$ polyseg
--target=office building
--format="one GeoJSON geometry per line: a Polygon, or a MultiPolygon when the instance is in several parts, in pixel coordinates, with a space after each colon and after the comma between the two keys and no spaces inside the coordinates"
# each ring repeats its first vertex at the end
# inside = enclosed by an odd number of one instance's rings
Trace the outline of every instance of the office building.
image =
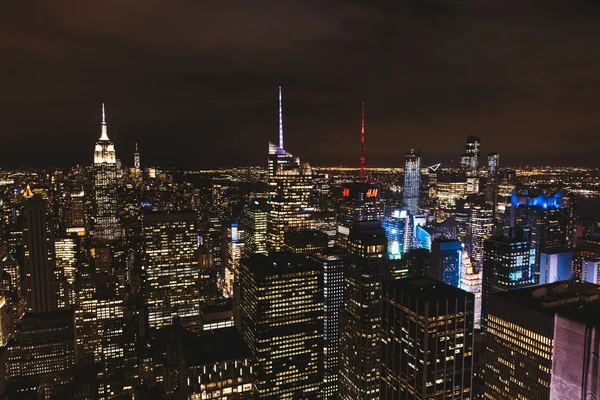
{"type": "Polygon", "coordinates": [[[145,272],[145,296],[148,308],[148,327],[155,328],[170,325],[172,320],[176,316],[180,317],[183,325],[193,330],[198,329],[200,313],[201,298],[199,292],[199,270],[197,254],[198,244],[197,215],[192,212],[173,212],[169,213],[145,213],[142,218],[144,246],[143,268],[145,272]]]}
{"type": "Polygon", "coordinates": [[[584,259],[581,263],[580,272],[581,270],[581,280],[592,283],[596,284],[600,284],[600,259],[584,259]]]}
{"type": "Polygon", "coordinates": [[[589,235],[576,238],[575,252],[573,258],[573,263],[572,268],[576,278],[588,281],[593,282],[584,276],[584,272],[582,266],[589,264],[588,261],[600,259],[600,232],[593,232],[589,235]]]}
{"type": "Polygon", "coordinates": [[[421,187],[421,157],[419,152],[415,152],[413,149],[405,155],[404,178],[404,204],[411,216],[417,215],[419,214],[421,187]]]}
{"type": "Polygon", "coordinates": [[[381,291],[383,282],[388,279],[387,239],[380,221],[363,221],[354,223],[349,236],[349,255],[345,278],[346,295],[340,323],[340,371],[339,394],[341,400],[363,400],[379,398],[380,326],[381,320],[381,291]]]}
{"type": "Polygon", "coordinates": [[[468,204],[468,218],[466,222],[466,236],[465,240],[466,244],[466,249],[471,259],[471,262],[478,268],[482,267],[483,263],[483,252],[484,241],[492,236],[494,232],[494,210],[488,206],[476,204],[468,204]]]}
{"type": "Polygon", "coordinates": [[[561,249],[563,250],[552,250],[548,252],[544,252],[540,253],[539,276],[539,284],[543,284],[552,283],[557,281],[570,280],[574,278],[574,274],[572,270],[572,261],[574,252],[571,250],[561,249]]]}
{"type": "Polygon", "coordinates": [[[484,243],[483,288],[482,317],[482,323],[485,327],[487,315],[487,300],[494,293],[517,289],[536,284],[535,249],[531,247],[530,232],[526,229],[516,229],[510,231],[510,236],[499,236],[488,239],[484,243]]]}
{"type": "Polygon", "coordinates": [[[551,400],[589,399],[600,398],[600,360],[597,356],[600,352],[600,328],[598,324],[598,317],[600,310],[597,301],[575,310],[557,311],[554,320],[554,330],[552,360],[552,373],[550,395],[551,400]]]}
{"type": "Polygon", "coordinates": [[[480,146],[481,141],[479,137],[469,135],[467,138],[467,142],[465,147],[465,151],[461,157],[461,169],[466,175],[467,183],[466,194],[475,194],[479,192],[479,168],[480,146]]]}
{"type": "Polygon", "coordinates": [[[325,399],[336,399],[339,388],[339,364],[340,332],[340,316],[344,301],[344,269],[347,258],[347,254],[345,250],[339,247],[326,248],[311,257],[318,263],[323,271],[324,291],[324,346],[323,351],[324,355],[323,364],[324,375],[320,398],[325,399]]]}
{"type": "Polygon", "coordinates": [[[284,248],[288,251],[297,254],[308,255],[322,250],[328,247],[329,239],[326,233],[318,230],[310,229],[304,229],[300,230],[291,230],[284,233],[284,248]]]}
{"type": "Polygon", "coordinates": [[[323,271],[320,264],[305,257],[288,253],[270,253],[269,256],[257,254],[243,260],[240,266],[239,282],[240,288],[241,332],[255,359],[254,389],[260,399],[295,399],[318,398],[323,381],[323,335],[324,329],[323,318],[324,302],[323,271]]]}
{"type": "Polygon", "coordinates": [[[474,328],[473,304],[475,299],[472,294],[430,278],[420,277],[389,281],[385,284],[382,297],[381,346],[381,392],[379,398],[383,400],[410,399],[472,399],[474,328]]]}
{"type": "Polygon", "coordinates": [[[456,288],[460,287],[463,255],[463,246],[460,240],[446,239],[435,238],[432,243],[430,265],[429,271],[426,275],[456,288]]]}
{"type": "Polygon", "coordinates": [[[511,198],[511,206],[505,214],[505,231],[510,228],[525,227],[531,228],[531,246],[536,249],[536,263],[539,263],[539,255],[543,252],[548,252],[569,248],[570,216],[570,209],[567,201],[560,192],[550,195],[544,193],[540,194],[534,194],[529,189],[513,190],[511,198]]]}
{"type": "Polygon", "coordinates": [[[462,256],[463,257],[462,262],[460,286],[459,287],[463,290],[473,294],[474,296],[474,328],[478,331],[481,327],[482,290],[482,271],[476,272],[467,253],[464,250],[462,256]]]}
{"type": "Polygon", "coordinates": [[[309,219],[311,214],[310,197],[313,188],[312,177],[312,171],[309,164],[301,164],[300,159],[285,151],[283,144],[283,120],[281,96],[281,86],[279,92],[279,146],[269,142],[268,171],[267,228],[267,251],[281,251],[284,246],[284,235],[286,231],[293,229],[300,229],[309,227],[309,219]]]}
{"type": "Polygon", "coordinates": [[[488,168],[487,175],[486,194],[485,192],[486,200],[486,204],[492,207],[494,214],[497,210],[498,205],[499,177],[499,153],[488,153],[488,168]]]}
{"type": "Polygon", "coordinates": [[[100,240],[114,240],[120,238],[121,234],[121,229],[117,212],[118,208],[117,199],[117,162],[115,148],[113,143],[109,138],[107,134],[107,125],[105,115],[104,103],[102,106],[102,115],[101,136],[95,145],[93,171],[94,169],[94,183],[95,205],[94,222],[93,233],[94,237],[100,240]]]}
{"type": "Polygon", "coordinates": [[[150,351],[153,356],[157,373],[156,380],[163,383],[164,387],[165,397],[172,399],[189,399],[193,400],[208,399],[224,400],[228,399],[249,400],[256,398],[252,383],[253,367],[253,360],[249,349],[236,329],[231,327],[210,332],[197,333],[184,329],[176,318],[172,326],[162,328],[157,331],[150,343],[150,351]]]}
{"type": "Polygon", "coordinates": [[[6,367],[6,378],[11,379],[29,377],[40,377],[67,372],[75,364],[75,346],[74,315],[72,310],[65,309],[56,311],[26,314],[17,324],[14,338],[10,340],[7,346],[8,357],[6,367]]]}
{"type": "Polygon", "coordinates": [[[57,309],[57,304],[55,282],[55,258],[53,237],[48,218],[48,210],[47,203],[40,195],[35,195],[25,200],[25,223],[23,232],[24,244],[24,286],[27,309],[35,313],[53,311],[57,309]]]}
{"type": "Polygon", "coordinates": [[[337,245],[343,248],[348,248],[348,238],[351,228],[355,221],[381,220],[383,216],[383,205],[379,186],[367,183],[356,183],[343,186],[339,206],[337,212],[337,245]]]}
{"type": "Polygon", "coordinates": [[[242,222],[246,230],[245,238],[246,237],[244,250],[247,256],[258,253],[262,254],[266,254],[267,230],[267,216],[266,205],[261,203],[257,200],[255,200],[245,207],[242,222]]]}
{"type": "Polygon", "coordinates": [[[245,228],[237,223],[232,223],[227,229],[226,238],[227,242],[227,257],[225,269],[223,277],[224,282],[223,287],[223,294],[227,297],[232,296],[234,283],[239,267],[239,262],[244,255],[245,239],[245,228]]]}
{"type": "MultiPolygon", "coordinates": [[[[586,282],[571,281],[542,285],[493,294],[489,296],[484,378],[485,382],[484,398],[492,400],[501,399],[513,400],[530,399],[549,399],[552,386],[559,388],[565,384],[564,379],[571,384],[569,374],[565,374],[565,368],[570,369],[573,375],[586,376],[581,370],[593,365],[587,353],[591,348],[585,349],[582,342],[586,338],[572,334],[565,338],[565,324],[560,315],[576,315],[591,306],[597,314],[600,287],[586,282]],[[563,382],[553,384],[555,372],[559,373],[563,382]],[[570,360],[560,367],[556,364],[566,358],[570,360]],[[560,322],[557,329],[557,313],[560,322]],[[571,358],[578,356],[583,358],[571,358]]],[[[578,389],[565,395],[570,399],[589,398],[587,395],[580,397],[582,386],[587,386],[585,381],[577,381],[578,389]]]]}

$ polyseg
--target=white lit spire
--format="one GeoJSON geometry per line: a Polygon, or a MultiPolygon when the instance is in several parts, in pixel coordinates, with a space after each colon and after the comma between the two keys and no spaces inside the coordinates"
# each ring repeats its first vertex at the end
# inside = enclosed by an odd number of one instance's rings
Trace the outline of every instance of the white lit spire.
{"type": "Polygon", "coordinates": [[[102,117],[101,134],[100,141],[110,141],[107,134],[107,128],[105,112],[105,106],[103,102],[102,104],[102,117]]]}
{"type": "Polygon", "coordinates": [[[280,149],[284,149],[283,140],[283,125],[282,104],[282,88],[283,87],[279,86],[279,147],[280,149]]]}

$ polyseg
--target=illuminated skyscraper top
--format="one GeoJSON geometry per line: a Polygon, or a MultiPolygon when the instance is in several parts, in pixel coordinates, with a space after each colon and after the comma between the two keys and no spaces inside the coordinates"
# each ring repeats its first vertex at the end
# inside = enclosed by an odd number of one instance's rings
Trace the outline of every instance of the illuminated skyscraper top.
{"type": "Polygon", "coordinates": [[[361,145],[360,168],[360,182],[364,184],[365,178],[365,119],[364,106],[364,102],[362,102],[361,105],[361,145]]]}
{"type": "Polygon", "coordinates": [[[138,149],[138,145],[136,142],[135,146],[134,161],[134,167],[138,172],[140,169],[140,155],[138,149]]]}
{"type": "Polygon", "coordinates": [[[283,152],[284,148],[283,135],[283,123],[282,102],[282,88],[283,87],[279,86],[279,149],[283,152]]]}
{"type": "Polygon", "coordinates": [[[95,146],[94,157],[94,164],[116,164],[116,154],[114,144],[110,140],[107,133],[107,127],[105,109],[104,102],[102,105],[102,116],[101,131],[101,135],[95,146]]]}

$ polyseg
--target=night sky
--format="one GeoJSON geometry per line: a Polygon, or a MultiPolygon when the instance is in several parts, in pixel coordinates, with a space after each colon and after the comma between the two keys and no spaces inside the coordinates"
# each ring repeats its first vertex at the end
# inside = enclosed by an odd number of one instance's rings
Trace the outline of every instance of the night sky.
{"type": "Polygon", "coordinates": [[[396,0],[380,1],[296,0],[178,0],[28,1],[4,0],[0,6],[0,167],[91,164],[94,144],[100,134],[101,102],[106,103],[110,136],[122,161],[131,166],[134,143],[139,142],[142,164],[196,167],[265,164],[268,140],[277,140],[277,85],[283,85],[285,149],[314,165],[359,164],[360,102],[366,101],[367,135],[367,165],[402,166],[404,151],[420,148],[426,161],[456,162],[468,134],[482,137],[482,152],[500,151],[502,163],[541,163],[599,165],[600,127],[600,8],[597,0],[396,0]]]}

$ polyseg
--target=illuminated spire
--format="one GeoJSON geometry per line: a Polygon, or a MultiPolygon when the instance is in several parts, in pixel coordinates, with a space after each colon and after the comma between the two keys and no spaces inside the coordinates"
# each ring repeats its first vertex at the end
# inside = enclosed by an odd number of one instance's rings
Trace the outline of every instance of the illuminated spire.
{"type": "Polygon", "coordinates": [[[360,167],[360,182],[365,182],[365,126],[364,105],[364,101],[361,104],[361,144],[360,167]]]}
{"type": "Polygon", "coordinates": [[[284,149],[283,140],[283,124],[282,103],[282,88],[283,87],[279,86],[279,147],[280,149],[284,149]]]}
{"type": "Polygon", "coordinates": [[[34,195],[33,192],[32,192],[29,184],[27,184],[26,189],[24,193],[24,197],[28,198],[33,196],[34,195]]]}
{"type": "Polygon", "coordinates": [[[105,107],[103,102],[102,104],[102,117],[101,134],[100,141],[109,141],[110,139],[108,138],[107,131],[106,117],[105,112],[105,107]]]}

